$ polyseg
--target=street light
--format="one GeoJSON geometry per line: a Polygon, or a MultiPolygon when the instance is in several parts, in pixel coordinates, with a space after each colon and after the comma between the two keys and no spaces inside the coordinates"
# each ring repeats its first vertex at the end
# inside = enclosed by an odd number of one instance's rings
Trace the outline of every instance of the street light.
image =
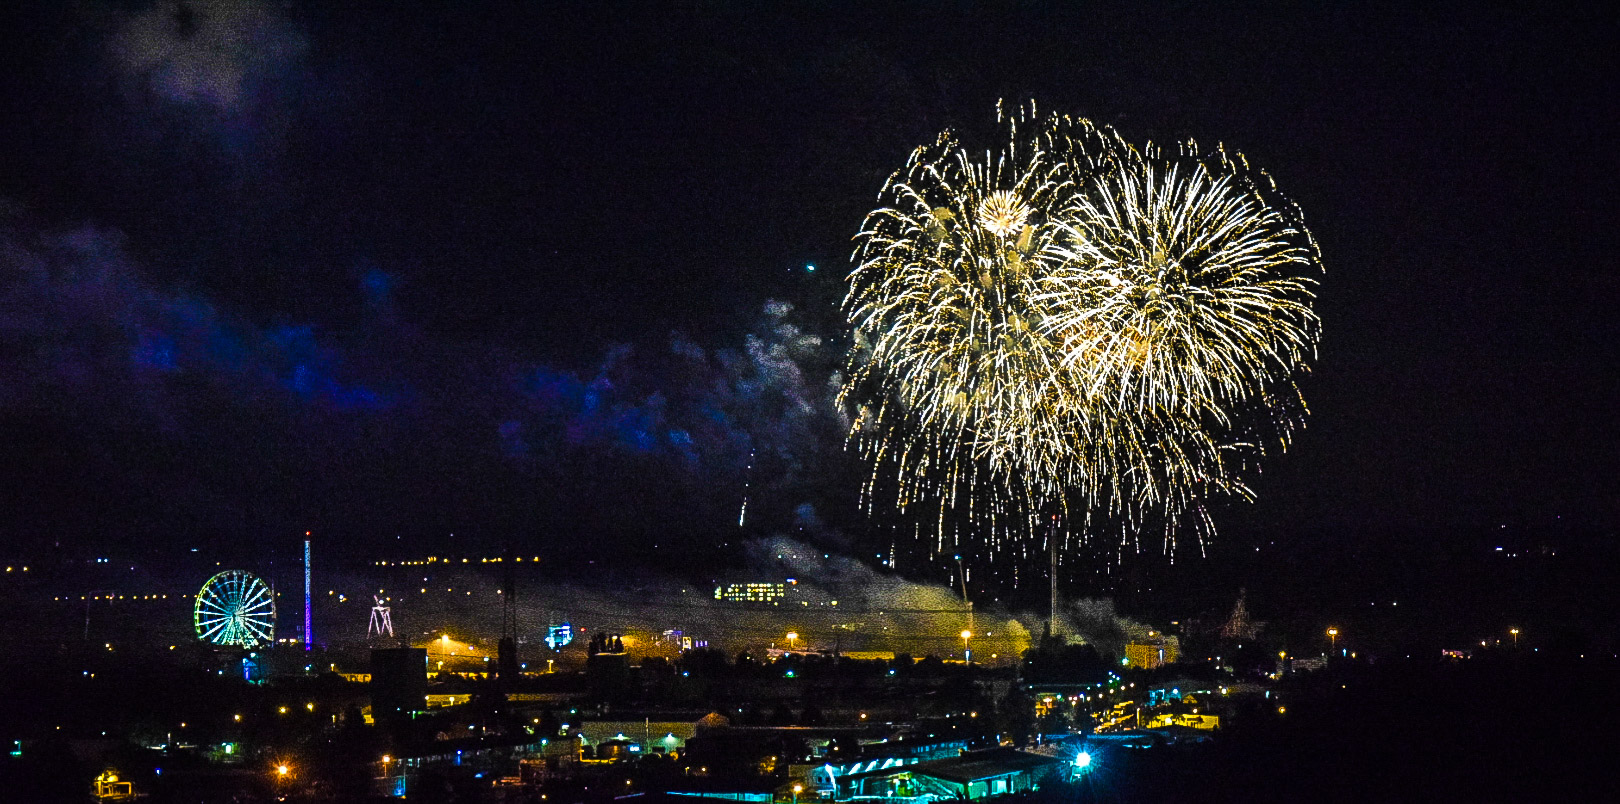
{"type": "Polygon", "coordinates": [[[1512,634],[1514,647],[1517,648],[1518,642],[1518,637],[1520,630],[1516,627],[1510,629],[1511,636],[1512,634]]]}
{"type": "Polygon", "coordinates": [[[784,636],[788,642],[790,651],[794,648],[796,640],[799,638],[799,633],[790,631],[784,636]]]}
{"type": "Polygon", "coordinates": [[[959,633],[964,643],[964,655],[966,663],[971,664],[971,653],[969,641],[973,635],[971,631],[966,629],[959,633]]]}
{"type": "Polygon", "coordinates": [[[1329,627],[1326,632],[1330,639],[1330,649],[1336,649],[1336,637],[1339,633],[1337,627],[1329,627]]]}

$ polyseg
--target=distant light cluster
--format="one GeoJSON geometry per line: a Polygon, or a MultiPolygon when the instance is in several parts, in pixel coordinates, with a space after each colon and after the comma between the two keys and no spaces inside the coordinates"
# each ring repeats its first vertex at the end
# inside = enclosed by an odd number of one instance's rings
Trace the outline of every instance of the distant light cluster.
{"type": "Polygon", "coordinates": [[[715,588],[715,599],[732,602],[770,603],[775,604],[785,598],[787,584],[783,582],[747,582],[729,584],[715,588]]]}

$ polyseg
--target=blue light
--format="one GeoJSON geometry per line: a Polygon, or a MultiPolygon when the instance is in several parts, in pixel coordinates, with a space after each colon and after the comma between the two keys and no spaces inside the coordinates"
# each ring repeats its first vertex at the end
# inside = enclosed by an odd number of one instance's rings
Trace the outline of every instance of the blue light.
{"type": "Polygon", "coordinates": [[[1082,751],[1076,755],[1073,764],[1078,769],[1088,768],[1092,760],[1091,756],[1088,752],[1082,751]]]}
{"type": "Polygon", "coordinates": [[[806,263],[806,271],[811,273],[815,272],[816,266],[813,264],[806,263]]]}

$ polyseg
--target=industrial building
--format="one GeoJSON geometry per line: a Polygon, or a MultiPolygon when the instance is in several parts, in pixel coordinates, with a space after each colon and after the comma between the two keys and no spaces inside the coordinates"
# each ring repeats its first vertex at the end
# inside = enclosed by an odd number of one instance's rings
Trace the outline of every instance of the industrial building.
{"type": "Polygon", "coordinates": [[[835,801],[860,797],[909,798],[928,796],[948,800],[975,800],[1038,789],[1042,783],[1059,779],[1065,763],[1059,758],[1003,748],[963,755],[959,757],[902,765],[846,775],[836,781],[835,801]]]}
{"type": "Polygon", "coordinates": [[[1179,638],[1150,631],[1147,637],[1127,643],[1123,665],[1139,669],[1151,669],[1178,662],[1180,653],[1179,638]]]}

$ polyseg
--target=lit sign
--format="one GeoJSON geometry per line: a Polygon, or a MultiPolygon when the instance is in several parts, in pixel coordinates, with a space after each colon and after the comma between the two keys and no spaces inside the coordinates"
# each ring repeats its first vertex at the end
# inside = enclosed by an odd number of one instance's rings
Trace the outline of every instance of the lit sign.
{"type": "Polygon", "coordinates": [[[556,650],[571,643],[574,637],[573,630],[571,624],[566,622],[558,625],[551,625],[548,630],[548,634],[545,638],[545,642],[551,649],[556,650]]]}

